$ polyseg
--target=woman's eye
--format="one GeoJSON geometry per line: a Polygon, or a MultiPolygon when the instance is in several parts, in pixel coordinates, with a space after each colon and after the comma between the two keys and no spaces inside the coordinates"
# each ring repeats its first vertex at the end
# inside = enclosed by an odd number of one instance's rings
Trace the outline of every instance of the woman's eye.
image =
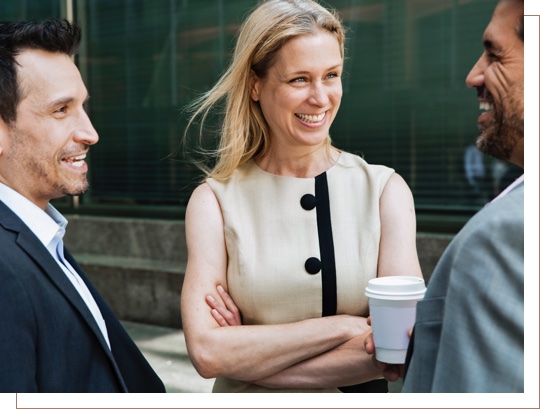
{"type": "Polygon", "coordinates": [[[327,78],[335,78],[339,76],[337,73],[333,72],[334,73],[329,73],[327,76],[327,78]]]}
{"type": "Polygon", "coordinates": [[[307,82],[307,79],[304,77],[297,77],[299,78],[295,78],[290,82],[296,83],[300,83],[307,82]]]}

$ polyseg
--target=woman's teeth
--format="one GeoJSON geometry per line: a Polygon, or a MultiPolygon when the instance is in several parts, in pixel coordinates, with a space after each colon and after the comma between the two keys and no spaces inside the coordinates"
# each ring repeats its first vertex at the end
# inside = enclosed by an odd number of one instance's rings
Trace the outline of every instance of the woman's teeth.
{"type": "Polygon", "coordinates": [[[305,122],[312,123],[316,123],[321,122],[324,118],[326,114],[326,112],[325,112],[318,115],[297,114],[295,114],[298,118],[305,122]]]}

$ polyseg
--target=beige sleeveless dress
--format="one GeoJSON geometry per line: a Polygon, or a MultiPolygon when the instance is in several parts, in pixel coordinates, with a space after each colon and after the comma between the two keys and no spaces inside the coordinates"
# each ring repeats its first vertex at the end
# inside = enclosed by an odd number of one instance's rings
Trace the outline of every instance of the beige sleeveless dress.
{"type": "MultiPolygon", "coordinates": [[[[208,183],[219,201],[224,221],[225,239],[228,256],[227,283],[230,294],[241,311],[244,325],[290,323],[325,315],[344,314],[368,316],[368,303],[364,290],[369,279],[376,277],[380,235],[379,198],[393,170],[384,166],[370,165],[358,156],[342,152],[336,164],[326,172],[314,178],[298,178],[273,175],[263,170],[252,160],[235,171],[225,183],[208,178],[208,183]]],[[[217,378],[213,392],[340,392],[336,389],[269,389],[226,378],[217,378]]]]}

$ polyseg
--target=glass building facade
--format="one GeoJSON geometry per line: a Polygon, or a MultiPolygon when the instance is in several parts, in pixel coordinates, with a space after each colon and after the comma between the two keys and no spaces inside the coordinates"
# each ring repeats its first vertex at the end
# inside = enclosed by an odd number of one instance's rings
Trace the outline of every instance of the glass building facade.
{"type": "MultiPolygon", "coordinates": [[[[408,183],[414,194],[420,231],[455,231],[472,214],[520,174],[520,169],[480,154],[473,145],[477,135],[476,121],[479,111],[476,92],[465,87],[465,77],[482,52],[481,37],[498,0],[326,0],[327,4],[337,9],[348,30],[342,104],[331,131],[334,144],[339,148],[362,155],[368,162],[392,166],[408,183]]],[[[101,140],[90,152],[90,191],[74,203],[68,198],[56,203],[63,211],[151,217],[180,217],[191,192],[201,179],[201,173],[183,153],[181,143],[187,119],[184,108],[195,97],[210,88],[227,66],[237,31],[244,17],[258,3],[254,0],[14,0],[0,3],[0,20],[58,17],[70,17],[83,27],[83,45],[76,59],[91,95],[88,111],[101,140]]]]}

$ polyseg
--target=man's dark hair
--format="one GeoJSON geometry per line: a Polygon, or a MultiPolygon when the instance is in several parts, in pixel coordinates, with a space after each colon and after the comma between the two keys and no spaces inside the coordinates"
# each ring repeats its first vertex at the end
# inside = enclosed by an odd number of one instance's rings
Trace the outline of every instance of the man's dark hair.
{"type": "Polygon", "coordinates": [[[524,41],[524,16],[521,16],[517,29],[517,34],[523,43],[524,41]]]}
{"type": "Polygon", "coordinates": [[[16,111],[21,97],[21,93],[17,79],[16,56],[23,51],[30,49],[62,53],[70,56],[76,53],[79,47],[81,39],[81,31],[79,27],[65,20],[57,19],[46,19],[48,20],[35,21],[0,22],[0,116],[7,125],[16,119],[16,111]]]}
{"type": "MultiPolygon", "coordinates": [[[[524,17],[522,14],[521,16],[517,22],[515,28],[515,32],[519,39],[523,42],[524,42],[524,17]]],[[[524,6],[524,0],[500,0],[499,3],[508,2],[513,3],[517,5],[521,5],[522,9],[524,6]]]]}

